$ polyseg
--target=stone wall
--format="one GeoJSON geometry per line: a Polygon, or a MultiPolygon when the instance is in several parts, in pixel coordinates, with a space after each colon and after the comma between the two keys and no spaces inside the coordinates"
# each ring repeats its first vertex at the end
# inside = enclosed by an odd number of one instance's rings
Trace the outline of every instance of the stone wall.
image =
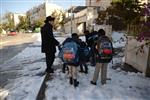
{"type": "Polygon", "coordinates": [[[142,48],[140,52],[140,46],[146,42],[142,41],[144,42],[139,42],[135,39],[132,37],[128,37],[128,39],[125,51],[125,63],[126,63],[133,66],[133,67],[139,71],[143,72],[145,75],[146,73],[149,68],[148,67],[150,66],[148,66],[150,62],[149,60],[150,58],[149,59],[150,54],[149,53],[150,47],[146,46],[143,47],[143,50],[142,48]]]}

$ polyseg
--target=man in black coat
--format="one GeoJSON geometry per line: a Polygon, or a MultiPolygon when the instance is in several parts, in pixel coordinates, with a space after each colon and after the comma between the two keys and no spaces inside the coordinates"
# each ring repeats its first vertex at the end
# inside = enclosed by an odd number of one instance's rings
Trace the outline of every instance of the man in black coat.
{"type": "Polygon", "coordinates": [[[54,18],[50,16],[48,16],[45,21],[45,25],[42,27],[41,28],[41,32],[42,46],[42,53],[45,53],[46,59],[46,66],[47,64],[46,72],[49,73],[54,73],[54,71],[52,67],[51,67],[53,63],[55,58],[56,46],[60,45],[59,44],[59,42],[54,38],[53,33],[53,26],[55,18],[54,18]]]}

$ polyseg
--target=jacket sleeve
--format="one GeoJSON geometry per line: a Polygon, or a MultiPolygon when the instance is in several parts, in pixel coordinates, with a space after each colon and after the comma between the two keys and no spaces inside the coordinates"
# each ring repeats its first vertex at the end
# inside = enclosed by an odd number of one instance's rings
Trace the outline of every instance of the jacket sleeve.
{"type": "Polygon", "coordinates": [[[54,38],[52,28],[48,28],[46,29],[46,33],[47,33],[50,40],[55,46],[58,46],[59,44],[59,42],[54,38]]]}

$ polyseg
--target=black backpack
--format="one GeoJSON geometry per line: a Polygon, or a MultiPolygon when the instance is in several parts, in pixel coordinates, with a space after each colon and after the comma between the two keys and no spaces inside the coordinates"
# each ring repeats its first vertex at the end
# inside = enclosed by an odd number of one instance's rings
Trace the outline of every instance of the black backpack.
{"type": "Polygon", "coordinates": [[[97,47],[98,52],[97,50],[98,54],[98,58],[99,62],[108,63],[112,60],[113,56],[113,46],[111,40],[106,36],[102,36],[98,38],[97,47]]]}

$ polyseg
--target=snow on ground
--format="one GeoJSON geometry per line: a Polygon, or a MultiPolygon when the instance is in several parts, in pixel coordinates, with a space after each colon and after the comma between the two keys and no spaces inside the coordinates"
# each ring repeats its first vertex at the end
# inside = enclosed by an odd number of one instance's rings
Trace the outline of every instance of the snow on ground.
{"type": "MultiPolygon", "coordinates": [[[[94,71],[94,67],[88,65],[89,69],[89,73],[88,74],[78,73],[78,79],[80,83],[76,90],[73,86],[69,85],[68,79],[68,75],[61,72],[61,69],[57,69],[54,74],[54,78],[52,81],[48,81],[47,84],[48,86],[46,92],[46,100],[111,100],[149,100],[150,96],[150,80],[149,78],[145,78],[141,73],[125,72],[119,69],[115,70],[111,68],[112,64],[110,62],[108,69],[108,77],[112,80],[108,80],[106,85],[102,86],[100,83],[100,78],[96,86],[91,85],[90,82],[93,76],[94,71]]],[[[44,54],[41,54],[40,49],[41,51],[40,44],[40,34],[37,34],[38,40],[38,41],[28,47],[9,61],[8,64],[10,67],[15,66],[19,66],[22,68],[17,70],[18,75],[16,79],[10,80],[9,80],[11,84],[8,84],[5,88],[3,93],[7,90],[8,95],[7,100],[35,100],[36,97],[44,77],[42,74],[44,72],[45,68],[45,58],[44,54]]],[[[54,64],[55,65],[61,66],[61,62],[59,58],[56,58],[54,64]]],[[[120,63],[121,59],[116,57],[113,63],[120,63]]],[[[116,47],[122,47],[124,43],[119,43],[115,42],[116,47]]],[[[63,37],[57,37],[58,40],[62,42],[65,38],[63,37]]],[[[119,37],[119,36],[115,34],[120,34],[114,32],[113,34],[114,38],[119,37]]],[[[58,50],[57,53],[58,55],[58,50]]]]}
{"type": "Polygon", "coordinates": [[[14,57],[6,63],[4,65],[8,67],[5,67],[2,69],[7,71],[10,69],[11,70],[15,69],[16,66],[19,66],[19,69],[16,69],[15,71],[17,74],[16,78],[8,81],[11,83],[4,87],[6,88],[4,89],[8,90],[8,95],[7,99],[10,100],[35,100],[36,97],[41,85],[44,78],[44,76],[42,76],[42,74],[45,70],[46,66],[45,61],[44,54],[41,53],[40,44],[40,42],[35,42],[34,44],[28,45],[30,46],[26,48],[20,53],[14,57]],[[9,69],[8,68],[9,66],[9,69]]]}
{"type": "Polygon", "coordinates": [[[89,68],[89,72],[87,75],[79,73],[78,72],[78,77],[79,83],[80,81],[79,87],[75,88],[69,84],[68,75],[61,72],[61,70],[57,70],[54,76],[54,78],[53,80],[48,82],[48,87],[46,92],[46,96],[47,96],[46,100],[149,100],[150,96],[149,94],[150,92],[150,79],[143,77],[140,73],[136,74],[134,73],[130,73],[118,70],[114,70],[111,68],[111,64],[110,63],[108,70],[108,77],[112,79],[110,80],[108,80],[106,85],[102,86],[99,79],[97,87],[92,85],[91,86],[90,82],[93,76],[94,71],[94,67],[88,66],[89,68]]]}
{"type": "MultiPolygon", "coordinates": [[[[42,83],[44,76],[41,76],[41,73],[43,73],[45,69],[45,63],[43,60],[45,55],[41,54],[40,45],[38,41],[36,43],[29,45],[30,46],[26,48],[20,53],[14,57],[13,58],[2,65],[0,65],[5,67],[1,67],[1,70],[5,72],[11,71],[18,74],[17,75],[16,78],[8,80],[10,84],[6,85],[0,92],[0,93],[4,93],[2,94],[8,97],[6,98],[9,100],[34,100],[42,83]]],[[[37,37],[41,36],[38,34],[33,35],[37,37]]],[[[1,94],[0,96],[1,98],[1,94]]]]}
{"type": "Polygon", "coordinates": [[[115,48],[124,47],[126,43],[126,38],[124,34],[125,33],[119,32],[112,32],[113,46],[115,48]]]}

